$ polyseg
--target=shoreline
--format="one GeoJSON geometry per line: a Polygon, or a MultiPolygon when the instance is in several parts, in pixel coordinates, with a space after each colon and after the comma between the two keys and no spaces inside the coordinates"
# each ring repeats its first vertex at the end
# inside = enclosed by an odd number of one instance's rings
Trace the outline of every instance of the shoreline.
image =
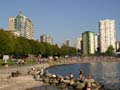
{"type": "Polygon", "coordinates": [[[86,57],[82,60],[83,59],[78,59],[78,60],[74,58],[67,58],[61,61],[61,60],[47,62],[47,63],[38,64],[34,65],[26,66],[14,67],[16,68],[12,67],[8,68],[9,69],[4,68],[0,69],[0,90],[9,90],[7,89],[12,90],[26,90],[26,89],[38,86],[44,85],[43,83],[39,81],[35,81],[35,80],[32,76],[27,74],[28,70],[31,70],[29,69],[33,67],[37,68],[41,68],[44,67],[45,69],[56,66],[60,65],[73,64],[88,63],[98,63],[102,61],[101,60],[103,61],[102,62],[119,62],[120,60],[120,58],[117,58],[117,60],[113,60],[116,58],[108,58],[105,60],[98,58],[100,59],[95,61],[95,59],[91,61],[92,60],[89,58],[86,59],[86,57]],[[11,73],[12,72],[17,70],[19,71],[23,74],[17,77],[13,77],[9,78],[8,77],[11,73]],[[89,59],[90,61],[88,61],[89,59]]]}

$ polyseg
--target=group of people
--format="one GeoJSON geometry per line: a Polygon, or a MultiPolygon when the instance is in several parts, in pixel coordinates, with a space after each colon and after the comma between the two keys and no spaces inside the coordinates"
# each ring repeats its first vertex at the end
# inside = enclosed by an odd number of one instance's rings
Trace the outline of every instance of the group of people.
{"type": "Polygon", "coordinates": [[[70,82],[68,83],[76,89],[83,90],[93,90],[93,87],[96,88],[98,84],[91,76],[89,73],[85,79],[85,77],[83,72],[80,68],[79,74],[79,78],[76,80],[74,80],[74,76],[71,72],[70,74],[65,76],[63,80],[63,82],[67,83],[70,82]]]}
{"type": "Polygon", "coordinates": [[[95,82],[95,81],[91,76],[89,73],[85,79],[84,74],[82,70],[80,68],[79,77],[79,81],[80,83],[84,83],[86,90],[92,90],[92,87],[94,87],[99,83],[95,82]]]}
{"type": "MultiPolygon", "coordinates": [[[[75,90],[93,90],[93,88],[96,88],[99,84],[96,82],[94,81],[96,80],[92,79],[90,74],[89,73],[85,79],[84,74],[82,70],[79,71],[79,78],[77,79],[75,79],[73,74],[71,72],[70,74],[65,76],[65,77],[58,75],[49,73],[48,71],[43,68],[42,68],[37,71],[37,75],[35,76],[36,80],[40,80],[46,83],[58,85],[61,85],[62,87],[66,86],[64,87],[68,86],[72,86],[75,90]]],[[[32,70],[35,71],[37,70],[33,67],[32,70]]]]}

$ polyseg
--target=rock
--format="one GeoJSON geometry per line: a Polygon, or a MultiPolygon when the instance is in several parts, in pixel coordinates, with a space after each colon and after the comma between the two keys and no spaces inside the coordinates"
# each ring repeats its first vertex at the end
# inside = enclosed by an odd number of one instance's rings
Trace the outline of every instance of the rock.
{"type": "Polygon", "coordinates": [[[11,75],[12,77],[16,77],[22,74],[18,71],[15,72],[12,72],[11,75]]]}
{"type": "Polygon", "coordinates": [[[45,83],[49,83],[50,79],[46,77],[43,77],[43,82],[45,83]]]}
{"type": "Polygon", "coordinates": [[[73,87],[74,89],[81,90],[85,87],[85,83],[81,83],[78,81],[74,83],[73,87]]]}
{"type": "Polygon", "coordinates": [[[74,85],[75,82],[73,78],[72,80],[70,80],[69,84],[72,85],[74,85]]]}
{"type": "Polygon", "coordinates": [[[64,83],[61,83],[60,86],[61,89],[64,89],[68,86],[64,83]]]}

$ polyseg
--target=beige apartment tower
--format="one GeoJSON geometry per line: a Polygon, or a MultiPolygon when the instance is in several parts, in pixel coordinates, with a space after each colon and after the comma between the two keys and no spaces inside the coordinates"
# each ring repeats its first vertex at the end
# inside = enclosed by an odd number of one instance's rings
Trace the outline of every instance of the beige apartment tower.
{"type": "Polygon", "coordinates": [[[48,43],[52,45],[53,43],[53,38],[51,36],[44,34],[41,36],[40,37],[40,41],[43,42],[48,43]]]}
{"type": "Polygon", "coordinates": [[[10,18],[9,19],[9,30],[14,30],[15,28],[15,19],[16,18],[12,17],[10,18]]]}
{"type": "Polygon", "coordinates": [[[77,38],[76,47],[77,50],[81,50],[81,46],[82,38],[78,37],[80,38],[77,38]]]}
{"type": "Polygon", "coordinates": [[[100,51],[101,53],[105,53],[110,45],[112,45],[115,51],[116,45],[115,46],[116,39],[115,26],[115,20],[105,19],[107,20],[100,20],[99,23],[99,27],[100,41],[100,51]]]}

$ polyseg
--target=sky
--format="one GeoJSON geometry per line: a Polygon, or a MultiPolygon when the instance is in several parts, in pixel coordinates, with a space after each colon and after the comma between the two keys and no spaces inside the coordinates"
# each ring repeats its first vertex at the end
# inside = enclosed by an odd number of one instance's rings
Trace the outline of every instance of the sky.
{"type": "Polygon", "coordinates": [[[19,11],[22,11],[24,15],[31,19],[34,25],[35,35],[35,39],[39,39],[39,37],[43,34],[47,34],[53,37],[54,41],[54,43],[61,44],[67,39],[69,39],[73,42],[75,42],[77,37],[81,37],[83,32],[88,31],[92,31],[96,33],[100,32],[99,31],[98,24],[99,20],[108,19],[115,19],[116,23],[116,30],[117,40],[120,40],[120,0],[0,0],[0,28],[8,29],[8,21],[9,17],[16,16],[18,15],[19,11]]]}

